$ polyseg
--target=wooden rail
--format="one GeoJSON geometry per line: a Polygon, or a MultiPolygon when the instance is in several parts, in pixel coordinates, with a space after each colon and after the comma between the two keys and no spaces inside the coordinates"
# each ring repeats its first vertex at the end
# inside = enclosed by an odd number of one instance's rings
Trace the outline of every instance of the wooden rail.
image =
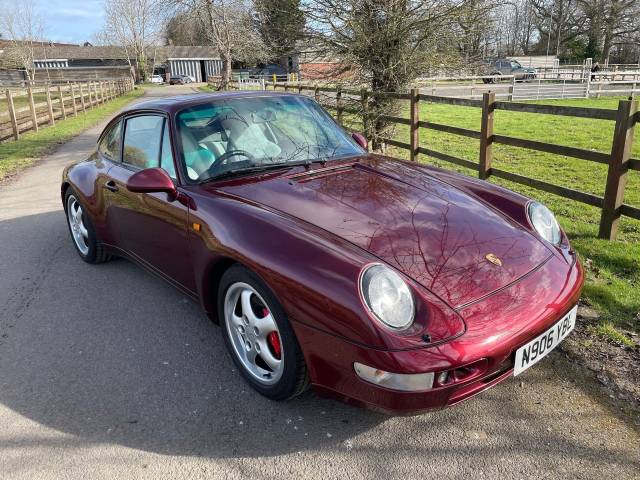
{"type": "Polygon", "coordinates": [[[71,116],[76,116],[90,108],[115,98],[133,89],[133,82],[125,79],[109,81],[76,83],[64,85],[58,85],[53,88],[49,84],[42,86],[30,85],[25,88],[14,87],[5,89],[4,94],[0,99],[6,102],[6,112],[0,107],[0,141],[19,140],[21,135],[30,130],[37,131],[44,125],[54,125],[56,121],[65,119],[71,116]],[[17,100],[27,105],[20,108],[16,105],[17,100]]]}
{"type": "MultiPolygon", "coordinates": [[[[351,90],[336,86],[304,85],[300,84],[295,86],[297,92],[309,91],[314,93],[316,100],[320,101],[320,93],[334,93],[336,116],[342,122],[344,112],[355,113],[354,109],[345,106],[346,97],[359,103],[364,133],[367,138],[373,137],[370,126],[375,123],[371,117],[369,106],[372,98],[394,99],[409,102],[409,118],[383,114],[377,116],[375,120],[409,126],[409,144],[392,138],[378,139],[383,143],[409,151],[410,160],[416,161],[421,154],[477,171],[480,178],[487,179],[493,176],[596,207],[601,209],[599,237],[615,241],[620,218],[624,216],[640,220],[640,208],[623,203],[628,171],[640,171],[640,159],[630,157],[636,123],[640,123],[640,109],[637,100],[621,100],[617,111],[604,109],[496,101],[494,92],[484,93],[481,100],[435,96],[421,93],[415,88],[409,93],[385,92],[372,92],[365,90],[351,90]],[[495,110],[614,121],[615,125],[611,153],[597,152],[580,148],[502,135],[493,133],[495,110]],[[559,155],[607,165],[608,170],[605,192],[602,197],[492,167],[494,143],[559,155]],[[420,102],[426,102],[477,108],[482,110],[481,120],[478,131],[432,122],[420,119],[420,102]],[[480,145],[477,163],[419,145],[419,129],[428,129],[480,140],[480,145]]],[[[274,83],[269,86],[290,91],[293,86],[274,83]]]]}

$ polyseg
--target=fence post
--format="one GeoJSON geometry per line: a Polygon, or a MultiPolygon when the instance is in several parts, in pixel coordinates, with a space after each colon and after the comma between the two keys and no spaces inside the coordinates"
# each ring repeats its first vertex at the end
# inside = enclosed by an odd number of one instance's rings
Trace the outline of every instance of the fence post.
{"type": "Polygon", "coordinates": [[[62,115],[62,119],[66,119],[66,112],[64,104],[64,99],[63,95],[62,88],[59,84],[57,88],[57,89],[59,101],[61,109],[62,115]]]}
{"type": "Polygon", "coordinates": [[[609,164],[604,198],[599,231],[599,237],[604,239],[615,240],[620,217],[620,209],[624,200],[624,191],[626,186],[628,165],[633,141],[636,119],[636,115],[639,110],[638,101],[622,100],[619,103],[609,164]]]}
{"type": "Polygon", "coordinates": [[[491,165],[492,161],[493,128],[494,120],[494,114],[495,92],[483,93],[481,127],[479,163],[479,178],[485,180],[490,176],[491,165]]]}
{"type": "Polygon", "coordinates": [[[89,110],[93,108],[92,91],[92,82],[88,82],[87,85],[87,98],[89,110]]]}
{"type": "Polygon", "coordinates": [[[514,92],[515,88],[516,81],[515,80],[515,74],[512,79],[511,86],[510,84],[508,98],[509,101],[513,101],[514,92]]]}
{"type": "Polygon", "coordinates": [[[362,117],[363,133],[368,142],[369,140],[369,118],[368,105],[369,101],[368,96],[368,92],[364,87],[361,91],[361,99],[362,117]]]}
{"type": "Polygon", "coordinates": [[[74,117],[77,117],[77,109],[75,91],[75,84],[71,82],[70,86],[70,90],[72,99],[72,103],[73,113],[74,117]]]}
{"type": "Polygon", "coordinates": [[[336,119],[339,124],[342,124],[343,107],[342,102],[342,88],[339,84],[336,89],[336,119]]]}
{"type": "Polygon", "coordinates": [[[79,85],[79,90],[81,105],[82,112],[84,112],[86,111],[86,107],[84,95],[83,86],[81,82],[79,85]]]}
{"type": "Polygon", "coordinates": [[[46,99],[48,108],[49,122],[50,125],[55,125],[55,121],[50,91],[50,87],[47,83],[46,88],[46,99]]]}
{"type": "Polygon", "coordinates": [[[37,118],[37,114],[34,101],[32,88],[30,84],[27,88],[29,104],[32,120],[32,129],[36,132],[38,132],[39,128],[37,118]]]}
{"type": "Polygon", "coordinates": [[[410,161],[418,161],[418,149],[420,145],[419,138],[419,110],[420,106],[419,101],[419,89],[413,88],[410,93],[410,161]]]}
{"type": "Polygon", "coordinates": [[[10,119],[12,126],[15,141],[19,140],[19,130],[15,111],[13,99],[12,94],[10,89],[6,89],[6,94],[10,119]]]}
{"type": "Polygon", "coordinates": [[[317,103],[320,103],[320,92],[319,87],[316,83],[316,85],[314,89],[314,98],[317,103]]]}
{"type": "Polygon", "coordinates": [[[104,82],[100,81],[102,82],[99,82],[100,98],[100,103],[104,104],[105,103],[104,88],[104,82]]]}

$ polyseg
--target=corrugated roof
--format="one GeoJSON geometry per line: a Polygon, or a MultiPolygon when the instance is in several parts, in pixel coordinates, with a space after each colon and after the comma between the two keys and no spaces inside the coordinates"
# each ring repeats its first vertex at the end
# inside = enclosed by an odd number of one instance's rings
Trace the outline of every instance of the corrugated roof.
{"type": "MultiPolygon", "coordinates": [[[[127,59],[126,51],[123,47],[115,46],[97,46],[55,47],[36,48],[34,57],[39,60],[46,59],[57,59],[80,60],[99,59],[108,60],[127,59]]],[[[148,55],[153,58],[155,56],[156,63],[165,61],[169,58],[197,58],[218,59],[216,48],[208,46],[162,46],[155,49],[152,47],[148,49],[148,55]]]]}

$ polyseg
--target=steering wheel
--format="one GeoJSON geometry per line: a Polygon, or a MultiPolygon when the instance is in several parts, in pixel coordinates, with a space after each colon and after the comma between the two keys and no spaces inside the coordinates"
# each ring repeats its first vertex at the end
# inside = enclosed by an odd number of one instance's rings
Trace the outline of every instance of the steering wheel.
{"type": "Polygon", "coordinates": [[[246,158],[250,161],[254,161],[255,157],[247,151],[238,149],[233,149],[226,152],[216,159],[211,165],[208,169],[209,173],[225,163],[232,157],[237,156],[241,156],[246,158]]]}

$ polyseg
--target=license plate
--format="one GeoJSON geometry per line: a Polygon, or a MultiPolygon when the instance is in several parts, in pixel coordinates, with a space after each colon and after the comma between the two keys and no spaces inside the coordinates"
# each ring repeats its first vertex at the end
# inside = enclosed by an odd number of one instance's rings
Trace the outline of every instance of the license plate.
{"type": "Polygon", "coordinates": [[[574,329],[575,325],[577,309],[577,305],[559,321],[546,331],[534,339],[518,349],[515,356],[514,375],[515,377],[542,359],[551,351],[574,329]]]}

